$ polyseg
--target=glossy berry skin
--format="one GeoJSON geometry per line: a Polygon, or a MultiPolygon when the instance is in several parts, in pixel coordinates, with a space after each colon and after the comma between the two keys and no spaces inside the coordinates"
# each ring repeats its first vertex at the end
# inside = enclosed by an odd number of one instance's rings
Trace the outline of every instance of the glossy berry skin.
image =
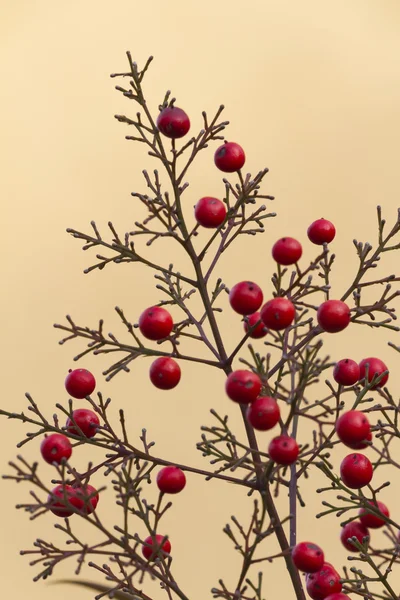
{"type": "Polygon", "coordinates": [[[280,415],[280,409],[275,399],[268,396],[260,396],[249,405],[247,411],[247,418],[250,423],[256,430],[265,431],[272,429],[279,421],[280,415]]]}
{"type": "Polygon", "coordinates": [[[277,331],[285,329],[291,325],[295,317],[295,308],[292,302],[286,298],[278,297],[267,302],[261,309],[261,318],[267,328],[277,331]]]}
{"type": "Polygon", "coordinates": [[[317,319],[320,326],[325,332],[332,333],[336,333],[345,329],[350,324],[350,310],[346,303],[339,300],[328,300],[320,305],[317,312],[317,319]]]}
{"type": "Polygon", "coordinates": [[[260,339],[266,336],[268,331],[265,325],[262,321],[260,312],[256,312],[246,317],[244,324],[244,329],[247,334],[252,327],[254,328],[249,335],[250,338],[256,339],[260,339]]]}
{"type": "Polygon", "coordinates": [[[216,150],[214,157],[214,162],[217,168],[222,171],[228,173],[239,171],[244,166],[246,157],[243,148],[235,142],[226,142],[216,150]]]}
{"type": "Polygon", "coordinates": [[[202,226],[210,229],[217,228],[224,222],[226,215],[226,206],[221,200],[211,197],[202,197],[197,203],[195,207],[195,220],[202,226]]]}
{"type": "Polygon", "coordinates": [[[323,567],[315,573],[306,574],[306,588],[309,595],[313,600],[325,600],[330,595],[340,593],[342,588],[342,585],[340,581],[340,576],[330,563],[324,563],[323,567]]]}
{"type": "Polygon", "coordinates": [[[293,547],[292,554],[293,561],[297,569],[306,573],[313,573],[318,571],[323,567],[324,561],[324,554],[321,548],[316,544],[309,542],[302,542],[293,547]]]}
{"type": "Polygon", "coordinates": [[[284,435],[280,435],[272,439],[269,445],[268,450],[269,455],[272,460],[278,464],[283,465],[290,465],[294,463],[297,459],[299,452],[299,448],[297,443],[295,439],[289,436],[284,435]]]}
{"type": "MultiPolygon", "coordinates": [[[[374,376],[379,376],[383,373],[388,370],[384,362],[378,358],[373,357],[369,357],[362,360],[359,365],[360,369],[360,380],[365,379],[366,375],[366,368],[367,364],[369,365],[368,370],[368,382],[370,383],[374,376]]],[[[383,377],[381,381],[371,389],[376,389],[385,385],[389,377],[389,373],[383,377]]]]}
{"type": "Polygon", "coordinates": [[[180,468],[171,465],[163,468],[158,472],[156,480],[160,492],[170,494],[176,494],[182,491],[186,484],[186,478],[184,472],[180,468]]]}
{"type": "Polygon", "coordinates": [[[162,545],[164,537],[163,535],[157,534],[155,537],[155,541],[150,535],[144,540],[144,544],[142,548],[142,553],[144,557],[148,560],[156,558],[158,556],[163,556],[163,553],[170,554],[171,550],[171,543],[167,538],[162,545]]]}
{"type": "Polygon", "coordinates": [[[334,225],[329,221],[322,218],[315,221],[308,227],[307,233],[309,240],[313,243],[317,245],[322,245],[325,243],[330,243],[334,238],[336,234],[336,230],[334,225]]]}
{"type": "Polygon", "coordinates": [[[44,438],[41,444],[40,449],[42,457],[47,463],[51,464],[55,463],[60,465],[63,459],[68,460],[72,453],[72,447],[69,439],[61,434],[55,433],[44,438]]]}
{"type": "Polygon", "coordinates": [[[353,453],[346,456],[341,463],[340,470],[341,479],[346,486],[352,489],[359,489],[371,482],[373,475],[373,468],[371,463],[367,457],[360,453],[353,453]]]}
{"type": "Polygon", "coordinates": [[[76,369],[70,371],[65,381],[65,386],[66,390],[71,397],[78,399],[82,399],[87,397],[91,395],[94,390],[96,386],[96,381],[92,373],[85,369],[76,369]]]}
{"type": "Polygon", "coordinates": [[[77,409],[72,412],[73,422],[69,417],[66,424],[68,432],[81,436],[83,435],[87,438],[91,438],[95,436],[98,428],[100,424],[99,418],[96,413],[88,409],[77,409]],[[75,422],[77,427],[75,427],[74,422],[75,422]]]}
{"type": "Polygon", "coordinates": [[[229,295],[229,301],[232,308],[235,312],[244,316],[250,315],[259,309],[263,301],[263,294],[261,288],[256,283],[249,281],[244,281],[238,283],[231,288],[229,295]]]}
{"type": "Polygon", "coordinates": [[[369,538],[369,532],[367,528],[360,522],[356,521],[352,521],[344,526],[341,531],[340,538],[343,545],[348,551],[357,553],[360,551],[349,541],[349,538],[355,537],[362,545],[364,538],[369,538]]]}
{"type": "Polygon", "coordinates": [[[351,410],[342,414],[338,419],[336,423],[336,432],[341,442],[352,449],[363,449],[369,445],[364,441],[371,438],[370,424],[367,417],[363,412],[356,410],[351,410]]]}
{"type": "Polygon", "coordinates": [[[168,106],[159,113],[157,120],[157,127],[162,134],[169,138],[176,139],[184,137],[188,132],[190,128],[190,121],[188,115],[180,108],[173,106],[168,106]]]}
{"type": "Polygon", "coordinates": [[[300,243],[295,239],[290,237],[283,237],[274,244],[272,248],[272,255],[274,260],[280,265],[286,266],[294,264],[301,258],[302,254],[302,247],[300,243]]]}
{"type": "Polygon", "coordinates": [[[173,328],[173,321],[171,315],[166,309],[156,306],[147,308],[140,316],[139,321],[139,328],[143,336],[148,339],[155,341],[163,339],[169,336],[173,328]]]}
{"type": "Polygon", "coordinates": [[[80,509],[82,503],[77,499],[75,490],[72,486],[60,484],[54,488],[48,498],[49,509],[54,515],[65,518],[71,516],[74,512],[73,508],[80,509]]]}
{"type": "Polygon", "coordinates": [[[229,374],[226,380],[225,389],[229,398],[235,402],[242,404],[248,404],[256,399],[261,392],[262,384],[260,377],[251,371],[245,370],[236,370],[229,374]]]}
{"type": "Polygon", "coordinates": [[[87,484],[85,488],[75,488],[75,495],[77,506],[80,510],[85,512],[87,514],[93,513],[96,508],[99,501],[99,495],[96,489],[92,485],[87,484]]]}
{"type": "Polygon", "coordinates": [[[360,368],[357,362],[351,359],[342,359],[336,363],[333,373],[333,377],[337,383],[346,386],[350,386],[354,385],[359,381],[360,377],[360,368]]]}
{"type": "Polygon", "coordinates": [[[156,388],[163,390],[169,390],[175,388],[178,384],[181,378],[181,370],[177,362],[173,359],[169,357],[158,357],[151,365],[149,372],[151,381],[156,388]]]}
{"type": "Polygon", "coordinates": [[[341,593],[333,593],[326,597],[325,600],[351,600],[349,596],[345,594],[341,593]]]}
{"type": "MultiPolygon", "coordinates": [[[[359,511],[360,522],[367,528],[377,529],[383,527],[386,523],[386,521],[375,514],[369,513],[362,507],[359,511]]],[[[390,514],[388,509],[386,505],[381,501],[377,501],[377,505],[372,501],[368,502],[375,510],[378,509],[381,514],[389,518],[390,514]]]]}

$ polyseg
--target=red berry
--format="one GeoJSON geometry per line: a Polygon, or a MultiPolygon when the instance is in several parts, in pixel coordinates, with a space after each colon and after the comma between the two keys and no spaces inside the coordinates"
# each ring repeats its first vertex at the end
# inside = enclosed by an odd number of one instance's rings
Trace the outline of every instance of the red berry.
{"type": "Polygon", "coordinates": [[[353,449],[363,449],[369,445],[364,441],[372,437],[371,434],[370,425],[367,417],[363,412],[355,410],[350,410],[340,416],[336,423],[336,432],[341,442],[353,449]]]}
{"type": "Polygon", "coordinates": [[[337,362],[334,368],[333,375],[336,382],[342,385],[351,386],[358,382],[360,378],[360,369],[358,364],[354,360],[350,359],[343,359],[337,362]]]}
{"type": "MultiPolygon", "coordinates": [[[[360,520],[363,525],[368,528],[377,529],[382,527],[386,524],[385,520],[379,517],[374,514],[367,512],[365,508],[361,508],[359,511],[360,520]]],[[[383,502],[379,501],[376,503],[370,500],[369,503],[374,509],[379,511],[383,515],[389,519],[390,514],[388,508],[383,502]]]]}
{"type": "Polygon", "coordinates": [[[353,552],[360,552],[352,543],[349,538],[355,537],[362,545],[364,538],[369,538],[369,531],[361,522],[353,521],[345,525],[341,530],[340,539],[343,545],[348,551],[353,552]]]}
{"type": "Polygon", "coordinates": [[[74,514],[73,508],[80,509],[80,502],[77,500],[75,490],[72,486],[60,484],[54,488],[48,497],[48,505],[51,512],[57,516],[66,518],[74,514]]]}
{"type": "Polygon", "coordinates": [[[370,483],[373,476],[373,468],[371,463],[367,457],[360,453],[354,453],[346,456],[343,460],[340,467],[340,473],[343,483],[348,487],[352,489],[359,489],[370,483]]]}
{"type": "Polygon", "coordinates": [[[99,419],[96,413],[88,409],[77,409],[72,412],[73,420],[68,418],[66,425],[68,431],[73,434],[81,436],[83,434],[87,438],[91,438],[95,436],[100,423],[99,419]],[[74,422],[75,422],[77,427],[75,427],[74,422]]]}
{"type": "Polygon", "coordinates": [[[61,464],[62,460],[64,459],[68,460],[72,453],[72,447],[69,439],[61,434],[55,433],[44,438],[41,444],[40,449],[43,458],[47,463],[52,464],[54,463],[61,464]]]}
{"type": "Polygon", "coordinates": [[[278,264],[286,266],[294,264],[301,258],[302,254],[302,247],[300,243],[295,239],[290,237],[283,237],[274,244],[272,248],[272,255],[274,259],[278,264]]]}
{"type": "Polygon", "coordinates": [[[269,445],[268,450],[269,455],[272,460],[278,464],[283,465],[289,465],[294,463],[297,459],[299,452],[299,448],[297,443],[295,439],[289,436],[285,435],[281,435],[272,439],[269,445]]]}
{"type": "Polygon", "coordinates": [[[261,316],[260,312],[256,312],[246,317],[244,324],[245,333],[248,333],[253,326],[254,328],[248,336],[254,339],[259,339],[265,337],[268,331],[264,324],[261,320],[261,316]]]}
{"type": "Polygon", "coordinates": [[[307,234],[311,242],[317,245],[322,245],[325,243],[330,243],[334,239],[336,232],[334,225],[329,221],[322,218],[315,221],[308,227],[307,234]]]}
{"type": "Polygon", "coordinates": [[[292,551],[292,556],[295,566],[300,570],[307,573],[311,573],[319,571],[322,567],[324,563],[324,554],[321,548],[316,544],[309,542],[301,542],[294,547],[292,551]]]}
{"type": "Polygon", "coordinates": [[[163,339],[169,336],[173,328],[173,321],[171,315],[166,309],[156,306],[147,308],[140,316],[139,321],[139,328],[143,336],[154,341],[163,339]]]}
{"type": "Polygon", "coordinates": [[[156,479],[157,485],[160,491],[164,493],[175,494],[181,492],[184,488],[186,484],[186,478],[184,472],[179,468],[175,466],[166,466],[159,471],[156,479]]]}
{"type": "Polygon", "coordinates": [[[181,377],[181,370],[177,362],[173,359],[169,357],[158,357],[151,365],[149,373],[150,373],[150,379],[154,386],[163,390],[170,390],[177,386],[181,377]]]}
{"type": "Polygon", "coordinates": [[[328,300],[320,305],[317,312],[317,319],[319,324],[323,330],[329,333],[335,333],[343,330],[350,324],[350,310],[346,303],[339,300],[328,300]]]}
{"type": "Polygon", "coordinates": [[[247,370],[236,370],[229,374],[226,380],[225,388],[227,394],[230,399],[238,403],[247,404],[255,400],[261,391],[262,385],[261,379],[257,374],[247,370]]]}
{"type": "MultiPolygon", "coordinates": [[[[366,377],[366,370],[367,364],[369,365],[368,370],[368,384],[372,381],[373,377],[382,375],[388,369],[384,362],[378,358],[370,357],[362,360],[359,365],[360,369],[360,381],[366,377]]],[[[380,382],[375,385],[372,389],[375,389],[379,387],[383,387],[387,382],[389,377],[389,373],[382,378],[380,382]]]]}
{"type": "Polygon", "coordinates": [[[245,153],[241,146],[233,142],[226,142],[216,150],[214,157],[215,164],[218,169],[224,172],[230,173],[241,170],[245,162],[245,153]]]}
{"type": "Polygon", "coordinates": [[[250,315],[259,309],[263,300],[263,294],[261,288],[255,283],[248,281],[243,281],[233,286],[229,294],[229,302],[234,311],[242,315],[250,315]]]}
{"type": "Polygon", "coordinates": [[[85,369],[76,369],[70,371],[65,381],[65,386],[66,390],[73,398],[82,399],[86,397],[91,395],[94,390],[96,386],[96,381],[92,373],[85,369]]]}
{"type": "Polygon", "coordinates": [[[306,579],[306,586],[309,596],[314,600],[323,600],[332,594],[341,593],[342,585],[340,581],[340,576],[330,563],[324,563],[323,567],[316,573],[307,574],[306,579]]]}
{"type": "Polygon", "coordinates": [[[74,504],[78,509],[86,514],[90,514],[96,509],[99,499],[99,495],[97,491],[93,486],[87,484],[83,487],[79,487],[74,489],[74,504]]]}
{"type": "Polygon", "coordinates": [[[167,539],[162,543],[165,538],[164,536],[158,534],[154,536],[149,536],[144,540],[144,544],[142,548],[142,553],[144,557],[148,560],[156,558],[158,556],[165,557],[165,554],[170,554],[171,550],[171,542],[167,539]]]}
{"type": "Polygon", "coordinates": [[[291,325],[295,317],[295,308],[292,302],[286,298],[278,297],[268,301],[262,308],[261,313],[262,322],[263,321],[267,328],[277,331],[282,330],[291,325]]]}
{"type": "Polygon", "coordinates": [[[190,128],[190,121],[188,115],[180,108],[173,106],[168,106],[161,111],[157,119],[157,127],[162,134],[169,138],[175,139],[180,138],[186,135],[190,128]]]}
{"type": "Polygon", "coordinates": [[[225,205],[221,200],[211,197],[202,197],[197,203],[195,207],[195,217],[197,222],[205,228],[217,228],[224,222],[226,215],[226,209],[225,205]]]}
{"type": "Polygon", "coordinates": [[[350,597],[345,594],[341,593],[333,593],[326,597],[325,600],[350,600],[350,597]]]}
{"type": "Polygon", "coordinates": [[[280,409],[275,399],[268,396],[260,396],[249,405],[247,411],[247,419],[256,430],[265,431],[272,429],[279,421],[280,415],[280,409]]]}

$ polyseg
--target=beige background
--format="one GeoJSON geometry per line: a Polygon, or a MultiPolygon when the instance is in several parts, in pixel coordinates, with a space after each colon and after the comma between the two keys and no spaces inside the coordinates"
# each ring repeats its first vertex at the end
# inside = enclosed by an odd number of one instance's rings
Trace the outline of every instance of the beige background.
{"type": "MultiPolygon", "coordinates": [[[[319,0],[187,1],[69,0],[2,0],[0,11],[0,127],[2,230],[0,239],[3,289],[1,300],[2,406],[22,410],[25,391],[29,390],[51,416],[55,402],[67,400],[62,381],[82,343],[57,347],[58,334],[51,325],[70,312],[80,324],[95,324],[99,317],[106,318],[106,330],[120,331],[112,308],[118,303],[134,321],[144,307],[160,299],[151,275],[140,267],[116,266],[84,277],[81,270],[93,260],[64,232],[67,226],[88,230],[93,217],[103,229],[110,218],[123,231],[131,229],[141,212],[129,192],[144,189],[140,171],[155,164],[140,147],[123,140],[128,130],[113,119],[114,113],[134,114],[135,108],[114,90],[108,73],[126,69],[125,51],[129,48],[140,65],[151,53],[156,57],[145,84],[150,104],[154,110],[169,87],[192,118],[193,128],[199,128],[201,109],[211,112],[223,101],[231,126],[228,136],[245,146],[248,169],[271,168],[263,190],[276,196],[274,208],[279,214],[263,237],[243,239],[236,255],[224,260],[220,271],[229,286],[245,277],[261,283],[268,297],[272,270],[269,248],[278,235],[294,235],[305,241],[305,229],[313,219],[324,216],[335,222],[338,232],[333,248],[339,253],[334,276],[334,295],[340,295],[357,267],[351,239],[376,240],[375,205],[381,203],[390,222],[395,218],[399,195],[400,7],[397,0],[319,0]]],[[[131,372],[106,385],[99,376],[107,361],[89,358],[82,364],[98,374],[99,387],[127,410],[133,440],[146,425],[160,455],[204,466],[194,447],[201,424],[209,422],[208,411],[211,406],[230,413],[234,427],[241,431],[237,411],[224,397],[221,375],[199,367],[187,367],[177,392],[162,393],[149,386],[146,364],[137,362],[131,372]]],[[[250,503],[243,493],[216,483],[207,484],[191,477],[187,489],[178,499],[165,524],[174,547],[176,577],[193,600],[207,597],[220,576],[231,586],[237,579],[238,560],[221,529],[231,514],[246,517],[250,503]]],[[[28,489],[4,481],[1,485],[0,547],[2,598],[17,594],[36,598],[91,598],[90,592],[30,582],[34,572],[17,553],[39,536],[47,539],[55,535],[49,516],[32,523],[12,507],[28,498],[28,489]]],[[[383,356],[394,371],[398,358],[386,345],[397,336],[358,328],[327,338],[326,348],[336,358],[348,352],[358,360],[368,353],[383,356]]],[[[310,537],[324,545],[328,559],[340,566],[346,558],[338,540],[338,520],[316,521],[313,515],[321,508],[314,478],[304,492],[309,504],[300,517],[299,538],[310,537]]],[[[221,195],[221,175],[213,168],[211,148],[192,170],[187,198],[189,210],[200,195],[221,195]]],[[[266,597],[293,598],[282,562],[264,568],[267,575],[266,597]]],[[[2,472],[23,432],[17,423],[0,421],[2,472]]],[[[232,325],[234,318],[228,310],[222,319],[228,346],[233,345],[241,329],[232,325]]],[[[398,481],[383,497],[398,520],[398,481]]],[[[105,519],[113,524],[112,497],[106,493],[100,506],[105,519]]],[[[385,255],[385,274],[397,269],[396,256],[385,255]]],[[[23,452],[33,459],[39,455],[36,441],[23,452]]],[[[160,257],[175,250],[160,244],[153,250],[160,257]]],[[[76,459],[78,466],[90,457],[80,452],[76,459]]],[[[72,575],[72,563],[58,574],[72,575]]],[[[305,242],[305,260],[314,251],[305,242]]],[[[269,435],[259,436],[264,449],[269,435]]],[[[399,387],[392,375],[393,392],[399,387]]]]}

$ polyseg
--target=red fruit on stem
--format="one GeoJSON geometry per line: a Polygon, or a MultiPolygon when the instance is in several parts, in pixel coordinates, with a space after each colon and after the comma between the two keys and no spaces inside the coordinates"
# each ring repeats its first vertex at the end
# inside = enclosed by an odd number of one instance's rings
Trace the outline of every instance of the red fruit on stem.
{"type": "Polygon", "coordinates": [[[315,573],[306,574],[306,588],[309,595],[313,600],[324,600],[330,595],[340,593],[342,588],[342,585],[340,581],[340,576],[330,563],[324,563],[323,567],[315,573]]]}
{"type": "Polygon", "coordinates": [[[69,439],[61,434],[55,433],[44,438],[41,444],[40,449],[43,459],[50,464],[56,463],[60,465],[63,459],[68,460],[72,453],[72,447],[69,439]]]}
{"type": "Polygon", "coordinates": [[[216,150],[214,157],[215,164],[218,169],[224,172],[230,173],[238,171],[242,168],[245,162],[245,154],[243,148],[235,142],[226,142],[216,150]]]}
{"type": "Polygon", "coordinates": [[[159,471],[156,479],[157,485],[159,489],[162,493],[175,494],[181,492],[184,488],[186,484],[186,478],[184,472],[179,468],[175,466],[166,466],[159,471]]]}
{"type": "MultiPolygon", "coordinates": [[[[368,364],[368,384],[372,381],[373,377],[382,375],[388,369],[384,362],[378,358],[373,357],[369,357],[362,360],[359,365],[360,369],[360,380],[365,379],[366,375],[366,370],[368,364]]],[[[389,373],[388,373],[371,389],[376,389],[385,385],[389,377],[389,373]]]]}
{"type": "Polygon", "coordinates": [[[313,243],[317,245],[322,245],[325,243],[330,243],[334,238],[336,233],[335,226],[329,221],[322,218],[315,221],[308,227],[307,233],[309,240],[313,243]]]}
{"type": "Polygon", "coordinates": [[[353,521],[345,525],[341,530],[340,539],[343,545],[348,551],[353,552],[360,552],[353,544],[349,539],[354,537],[362,544],[364,543],[364,539],[367,538],[369,539],[369,531],[361,522],[353,521]]]}
{"type": "Polygon", "coordinates": [[[171,315],[166,309],[156,306],[147,308],[140,316],[139,321],[139,328],[143,336],[151,340],[155,341],[163,339],[169,336],[173,328],[173,321],[171,315]]]}
{"type": "Polygon", "coordinates": [[[288,266],[296,263],[301,258],[302,254],[302,247],[300,243],[295,239],[290,237],[283,237],[274,244],[272,248],[272,255],[275,261],[280,265],[288,266]]]}
{"type": "Polygon", "coordinates": [[[291,325],[295,317],[295,308],[292,302],[286,298],[278,297],[267,302],[261,309],[261,317],[266,327],[275,331],[283,330],[284,329],[291,325]]]}
{"type": "Polygon", "coordinates": [[[248,281],[244,281],[238,283],[231,288],[229,295],[229,302],[234,311],[242,315],[250,315],[259,309],[263,301],[263,294],[261,288],[255,283],[248,281]]]}
{"type": "Polygon", "coordinates": [[[353,453],[346,456],[341,463],[340,470],[341,479],[346,486],[352,489],[359,489],[371,482],[373,475],[373,468],[371,463],[367,457],[360,453],[353,453]]]}
{"type": "Polygon", "coordinates": [[[320,305],[317,312],[317,319],[319,324],[323,330],[329,333],[336,333],[345,329],[350,324],[350,310],[346,303],[339,300],[328,300],[320,305]]]}
{"type": "Polygon", "coordinates": [[[360,378],[360,368],[358,364],[354,360],[350,359],[343,359],[336,363],[334,368],[333,375],[336,382],[342,385],[347,386],[351,386],[358,382],[360,378]]]}
{"type": "Polygon", "coordinates": [[[275,399],[268,396],[260,396],[249,405],[247,411],[247,418],[250,423],[256,430],[265,431],[272,429],[279,421],[280,415],[280,409],[275,399]]]}
{"type": "Polygon", "coordinates": [[[65,381],[65,387],[67,392],[74,398],[78,399],[82,399],[86,397],[91,395],[94,390],[96,386],[96,381],[92,373],[85,369],[75,369],[70,371],[65,381]]]}
{"type": "Polygon", "coordinates": [[[163,540],[166,538],[162,535],[157,534],[153,537],[149,536],[144,540],[144,544],[142,548],[142,554],[147,560],[154,559],[158,556],[165,558],[165,554],[170,554],[171,550],[171,543],[167,538],[163,544],[163,540]]]}
{"type": "Polygon", "coordinates": [[[157,126],[160,132],[168,138],[175,139],[181,138],[187,134],[190,128],[190,121],[188,115],[180,108],[173,106],[168,106],[159,113],[157,120],[157,126]]]}
{"type": "Polygon", "coordinates": [[[49,509],[54,515],[65,518],[75,514],[73,508],[80,509],[80,503],[76,496],[75,488],[69,485],[60,484],[56,486],[48,496],[48,503],[49,509]]]}
{"type": "Polygon", "coordinates": [[[85,487],[75,488],[75,501],[78,509],[88,514],[93,513],[96,508],[99,501],[99,495],[96,489],[88,483],[85,487]]]}
{"type": "MultiPolygon", "coordinates": [[[[376,529],[383,527],[387,523],[384,519],[374,514],[367,512],[365,508],[361,508],[359,511],[360,522],[366,527],[376,529]]],[[[390,515],[389,510],[383,502],[379,501],[376,503],[370,500],[369,503],[373,509],[377,510],[384,516],[388,518],[390,515]]]]}
{"type": "Polygon", "coordinates": [[[278,464],[283,465],[289,465],[294,463],[297,459],[299,452],[299,448],[297,443],[295,439],[289,436],[285,435],[281,435],[272,439],[269,445],[268,450],[269,455],[272,460],[278,464]]]}
{"type": "Polygon", "coordinates": [[[100,424],[99,418],[96,413],[88,409],[77,409],[72,412],[72,416],[73,420],[68,418],[66,425],[68,431],[73,434],[81,436],[83,434],[87,438],[91,438],[95,436],[98,428],[100,424]],[[75,421],[76,427],[74,424],[75,421]]]}
{"type": "Polygon", "coordinates": [[[364,441],[371,438],[370,424],[367,417],[363,412],[355,410],[350,410],[341,415],[336,422],[336,432],[341,442],[353,449],[363,449],[369,445],[364,441]]]}
{"type": "Polygon", "coordinates": [[[197,222],[202,226],[206,228],[217,228],[224,222],[226,215],[226,209],[225,205],[221,200],[211,197],[202,197],[197,203],[195,207],[195,217],[197,222]]]}
{"type": "Polygon", "coordinates": [[[178,384],[181,378],[181,370],[177,362],[173,359],[169,357],[159,357],[151,364],[149,373],[150,375],[150,379],[154,386],[163,390],[169,390],[175,388],[178,384]]]}
{"type": "Polygon", "coordinates": [[[306,573],[313,573],[318,571],[323,567],[324,561],[324,554],[321,548],[316,544],[309,542],[302,542],[293,547],[292,554],[293,562],[298,569],[306,573]]]}
{"type": "Polygon", "coordinates": [[[256,312],[248,316],[247,316],[244,322],[244,329],[247,334],[253,326],[254,328],[249,335],[249,337],[255,339],[259,339],[265,337],[268,331],[265,325],[262,321],[260,312],[256,312]]]}
{"type": "Polygon", "coordinates": [[[255,400],[260,393],[262,386],[261,378],[256,374],[247,370],[236,370],[229,374],[226,380],[225,388],[227,394],[230,399],[238,403],[247,404],[255,400]]]}

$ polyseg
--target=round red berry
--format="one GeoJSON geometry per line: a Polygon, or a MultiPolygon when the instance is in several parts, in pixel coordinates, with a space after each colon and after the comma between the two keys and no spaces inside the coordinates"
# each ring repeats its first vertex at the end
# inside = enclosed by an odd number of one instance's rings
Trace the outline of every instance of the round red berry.
{"type": "Polygon", "coordinates": [[[333,373],[333,377],[337,383],[346,386],[350,386],[355,385],[359,381],[360,377],[360,368],[358,364],[354,360],[350,359],[342,359],[336,363],[333,373]]]}
{"type": "Polygon", "coordinates": [[[142,554],[147,560],[154,559],[158,556],[165,558],[165,554],[170,554],[171,550],[171,545],[170,541],[161,535],[158,534],[154,536],[149,536],[144,540],[144,544],[142,548],[142,554]]]}
{"type": "Polygon", "coordinates": [[[265,431],[272,429],[279,421],[280,417],[280,409],[275,399],[268,396],[260,396],[249,405],[247,411],[247,418],[250,423],[256,430],[265,431]]]}
{"type": "Polygon", "coordinates": [[[324,331],[330,333],[336,333],[345,329],[350,324],[350,310],[346,303],[339,300],[328,300],[320,305],[317,312],[317,319],[319,324],[324,331]]]}
{"type": "Polygon", "coordinates": [[[319,571],[323,567],[324,561],[324,554],[321,548],[316,544],[309,542],[302,542],[293,547],[292,554],[293,562],[298,569],[306,573],[311,573],[319,571]]]}
{"type": "Polygon", "coordinates": [[[373,474],[373,468],[371,463],[367,457],[360,453],[354,453],[346,456],[343,460],[340,467],[340,473],[343,483],[348,487],[352,489],[359,489],[367,485],[372,480],[373,474]]]}
{"type": "Polygon", "coordinates": [[[325,600],[351,600],[349,596],[345,594],[341,593],[333,593],[326,597],[325,600]]]}
{"type": "Polygon", "coordinates": [[[169,138],[175,139],[180,138],[186,135],[190,128],[190,121],[188,115],[180,108],[173,106],[168,106],[159,113],[157,120],[157,127],[162,134],[169,138]]]}
{"type": "Polygon", "coordinates": [[[221,200],[211,197],[202,197],[197,203],[195,207],[195,217],[197,222],[205,228],[217,228],[224,222],[226,215],[226,209],[225,205],[221,200]]]}
{"type": "Polygon", "coordinates": [[[260,312],[256,312],[248,316],[247,316],[244,322],[244,329],[247,334],[251,329],[253,330],[249,333],[249,337],[256,339],[264,338],[268,331],[265,325],[262,321],[260,312]]]}
{"type": "Polygon", "coordinates": [[[87,484],[83,487],[75,488],[75,502],[78,509],[88,514],[93,513],[96,508],[99,501],[99,495],[97,491],[93,486],[87,484]]]}
{"type": "Polygon", "coordinates": [[[367,417],[363,412],[356,410],[351,410],[342,414],[338,419],[336,423],[336,432],[341,442],[353,449],[362,449],[367,447],[369,445],[364,441],[371,438],[370,424],[367,417]]]}
{"type": "Polygon", "coordinates": [[[72,486],[60,484],[54,488],[48,497],[48,506],[50,511],[57,516],[66,518],[74,514],[74,508],[80,510],[80,502],[77,500],[75,490],[72,486]]]}
{"type": "Polygon", "coordinates": [[[236,370],[229,374],[226,380],[225,389],[227,394],[230,399],[238,403],[247,404],[255,400],[260,393],[262,387],[262,383],[260,378],[257,374],[247,370],[236,370]]]}
{"type": "Polygon", "coordinates": [[[224,172],[230,173],[241,170],[245,162],[245,154],[243,148],[235,142],[226,142],[216,150],[214,157],[215,164],[218,169],[224,172]]]}
{"type": "Polygon", "coordinates": [[[63,459],[68,460],[72,453],[72,447],[69,439],[64,435],[55,433],[44,438],[41,444],[40,449],[43,458],[47,463],[51,464],[55,463],[60,465],[63,459]]]}
{"type": "Polygon", "coordinates": [[[94,377],[92,373],[85,369],[76,369],[70,371],[65,381],[65,387],[67,392],[74,398],[78,399],[82,399],[86,397],[91,395],[94,390],[96,386],[96,382],[94,377]]]}
{"type": "Polygon", "coordinates": [[[261,317],[266,327],[275,331],[283,330],[284,329],[291,325],[295,317],[295,308],[292,302],[286,298],[278,297],[267,302],[261,309],[261,317]]]}
{"type": "Polygon", "coordinates": [[[139,328],[143,336],[154,341],[163,339],[169,336],[173,328],[173,321],[171,315],[166,309],[156,306],[147,308],[140,316],[139,321],[139,328]]]}
{"type": "Polygon", "coordinates": [[[309,240],[313,243],[317,245],[322,245],[325,243],[330,243],[334,239],[336,232],[335,226],[329,221],[322,218],[315,221],[308,227],[307,233],[309,240]]]}
{"type": "Polygon", "coordinates": [[[177,362],[173,359],[169,357],[158,357],[151,365],[149,373],[150,373],[150,379],[154,386],[163,390],[169,390],[175,388],[179,383],[181,376],[181,370],[177,362]]]}
{"type": "Polygon", "coordinates": [[[88,409],[77,409],[72,412],[72,419],[68,418],[66,425],[68,431],[73,434],[81,436],[83,434],[87,438],[91,438],[95,436],[98,428],[100,424],[99,418],[96,413],[88,409]],[[75,421],[76,427],[74,424],[75,421]]]}
{"type": "Polygon", "coordinates": [[[340,539],[343,545],[348,551],[353,552],[360,552],[353,544],[349,539],[354,537],[363,545],[365,538],[369,538],[369,531],[361,522],[353,521],[345,525],[341,530],[340,539]]]}
{"type": "Polygon", "coordinates": [[[294,264],[301,258],[302,254],[302,247],[300,243],[295,239],[290,237],[283,237],[274,244],[272,248],[272,255],[274,259],[278,264],[286,266],[294,264]]]}
{"type": "Polygon", "coordinates": [[[295,439],[289,436],[285,435],[281,435],[272,439],[269,445],[268,450],[269,455],[272,460],[278,464],[283,465],[289,465],[294,463],[297,459],[299,452],[299,448],[297,443],[295,439]]]}
{"type": "Polygon", "coordinates": [[[324,600],[330,595],[340,593],[342,588],[342,585],[340,581],[340,576],[330,563],[324,563],[323,567],[315,573],[306,574],[306,588],[309,595],[313,600],[324,600]]]}
{"type": "Polygon", "coordinates": [[[259,309],[263,301],[263,294],[261,288],[255,283],[248,281],[243,281],[233,286],[229,294],[229,302],[234,311],[242,315],[250,315],[259,309]]]}
{"type": "MultiPolygon", "coordinates": [[[[388,369],[384,362],[378,358],[373,357],[369,357],[362,360],[359,365],[360,369],[360,380],[365,379],[366,375],[366,369],[368,364],[368,383],[370,383],[375,375],[377,377],[382,375],[386,371],[388,371],[388,369]]],[[[389,377],[389,373],[388,373],[371,389],[375,389],[379,387],[383,387],[386,383],[389,377]]]]}
{"type": "Polygon", "coordinates": [[[186,478],[184,472],[179,468],[175,466],[166,466],[159,471],[156,479],[157,485],[159,489],[162,493],[175,494],[181,492],[184,488],[186,484],[186,478]]]}
{"type": "MultiPolygon", "coordinates": [[[[368,528],[377,529],[383,527],[386,523],[385,519],[381,518],[374,514],[367,512],[365,508],[361,508],[359,511],[360,520],[363,525],[368,528]]],[[[374,509],[379,511],[385,517],[389,518],[390,514],[388,508],[383,502],[379,501],[376,503],[370,500],[369,503],[374,509]]]]}

